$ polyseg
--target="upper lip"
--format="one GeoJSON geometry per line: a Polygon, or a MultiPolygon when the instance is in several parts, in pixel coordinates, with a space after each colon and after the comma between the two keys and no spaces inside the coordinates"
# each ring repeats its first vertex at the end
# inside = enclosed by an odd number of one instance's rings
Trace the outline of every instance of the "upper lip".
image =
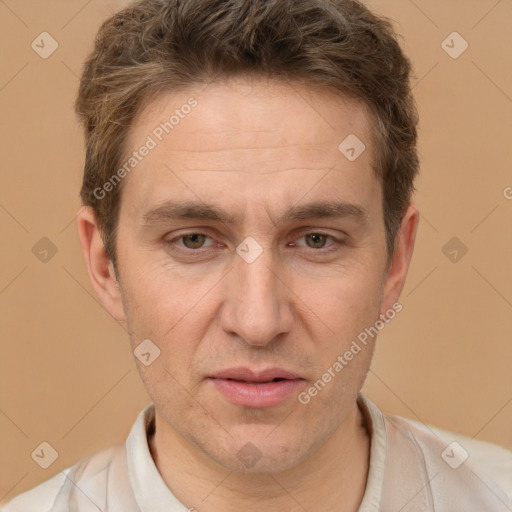
{"type": "Polygon", "coordinates": [[[276,379],[297,379],[301,377],[295,373],[276,367],[266,369],[257,371],[246,367],[236,367],[238,368],[233,368],[222,370],[210,376],[211,378],[224,379],[228,379],[251,382],[270,382],[276,379]]]}

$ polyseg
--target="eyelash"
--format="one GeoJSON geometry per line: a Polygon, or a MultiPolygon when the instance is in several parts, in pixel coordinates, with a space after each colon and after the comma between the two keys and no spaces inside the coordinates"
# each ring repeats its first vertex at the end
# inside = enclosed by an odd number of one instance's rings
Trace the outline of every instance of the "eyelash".
{"type": "MultiPolygon", "coordinates": [[[[325,247],[315,249],[307,246],[301,246],[319,254],[327,254],[337,249],[337,246],[344,245],[344,241],[337,238],[330,234],[319,231],[308,231],[303,233],[295,240],[298,240],[308,235],[319,235],[324,236],[331,240],[331,244],[325,247]]],[[[203,235],[212,240],[214,239],[207,234],[197,231],[192,231],[184,233],[169,240],[166,240],[166,245],[171,246],[175,244],[175,242],[180,241],[184,238],[191,235],[203,235]]],[[[193,253],[209,252],[209,248],[202,247],[195,249],[188,248],[182,245],[177,250],[192,254],[193,253]]]]}

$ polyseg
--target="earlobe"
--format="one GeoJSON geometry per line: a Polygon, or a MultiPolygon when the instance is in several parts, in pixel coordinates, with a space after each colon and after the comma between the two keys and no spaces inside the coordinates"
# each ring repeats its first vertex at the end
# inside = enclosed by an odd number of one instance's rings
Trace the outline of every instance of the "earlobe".
{"type": "Polygon", "coordinates": [[[402,219],[400,227],[396,236],[395,245],[384,283],[383,297],[381,314],[388,310],[392,305],[398,301],[403,288],[409,267],[413,252],[419,219],[419,212],[415,205],[411,203],[408,207],[402,219]]]}
{"type": "Polygon", "coordinates": [[[101,233],[98,227],[94,213],[91,207],[85,206],[80,208],[77,217],[77,225],[82,251],[89,276],[93,287],[99,299],[109,314],[116,320],[125,323],[125,318],[119,286],[112,262],[108,255],[103,243],[101,233]]]}

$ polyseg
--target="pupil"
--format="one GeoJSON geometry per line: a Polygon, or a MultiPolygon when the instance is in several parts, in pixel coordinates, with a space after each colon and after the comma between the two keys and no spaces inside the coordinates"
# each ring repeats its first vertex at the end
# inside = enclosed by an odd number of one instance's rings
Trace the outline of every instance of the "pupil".
{"type": "Polygon", "coordinates": [[[325,236],[320,234],[311,234],[309,235],[308,236],[310,241],[312,241],[315,248],[322,247],[325,245],[325,236]]]}
{"type": "Polygon", "coordinates": [[[198,234],[193,234],[191,235],[186,235],[184,239],[186,247],[191,248],[200,248],[204,241],[204,235],[198,234]]]}

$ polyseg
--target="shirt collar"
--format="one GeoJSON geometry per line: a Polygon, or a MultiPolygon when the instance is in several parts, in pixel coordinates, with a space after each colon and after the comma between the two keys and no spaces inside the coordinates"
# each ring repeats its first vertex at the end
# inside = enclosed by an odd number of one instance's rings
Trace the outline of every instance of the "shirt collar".
{"type": "Polygon", "coordinates": [[[153,404],[149,404],[139,415],[126,441],[128,472],[129,477],[137,504],[142,512],[184,512],[188,510],[184,505],[177,500],[163,480],[152,458],[148,443],[148,434],[154,427],[155,410],[153,404]]]}
{"type": "Polygon", "coordinates": [[[378,512],[382,496],[387,442],[384,418],[382,413],[373,402],[363,395],[359,394],[357,403],[364,417],[365,425],[370,436],[370,453],[369,468],[365,492],[360,506],[357,512],[378,512]]]}

